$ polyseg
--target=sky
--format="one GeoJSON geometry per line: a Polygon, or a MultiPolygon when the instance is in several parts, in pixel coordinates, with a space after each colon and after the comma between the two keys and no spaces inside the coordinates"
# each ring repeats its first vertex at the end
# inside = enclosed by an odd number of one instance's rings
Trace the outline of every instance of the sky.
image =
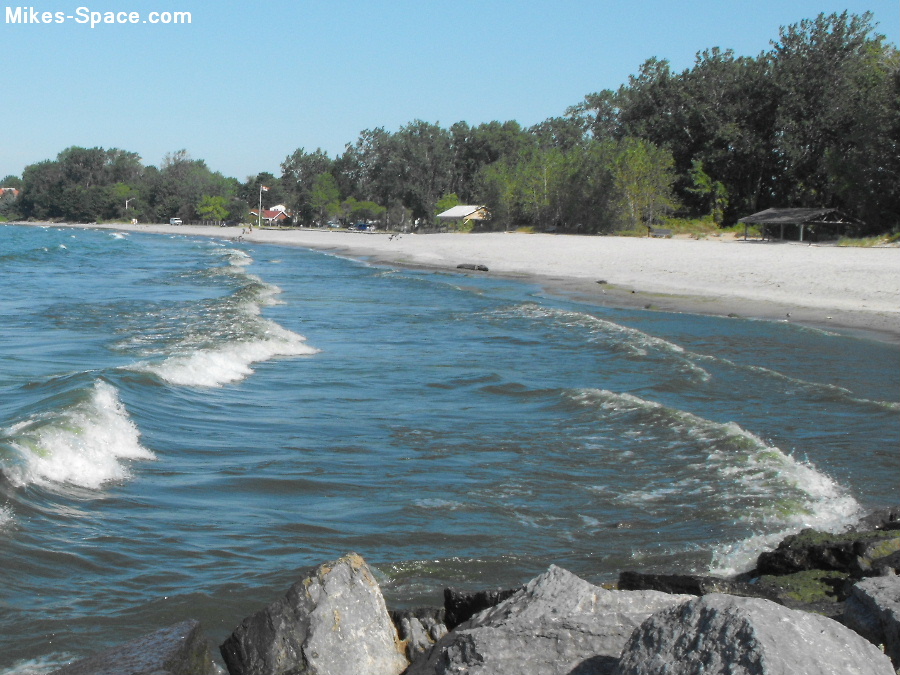
{"type": "Polygon", "coordinates": [[[138,153],[145,164],[159,165],[167,154],[183,149],[213,169],[242,180],[265,170],[280,176],[280,164],[297,149],[322,149],[335,157],[364,130],[382,127],[391,132],[419,118],[446,127],[460,120],[474,125],[495,120],[516,120],[525,127],[559,115],[592,92],[619,88],[650,56],[669,60],[674,70],[690,68],[697,52],[716,46],[752,57],[768,49],[782,27],[830,12],[873,13],[877,28],[894,45],[900,44],[900,3],[896,0],[700,0],[686,3],[669,0],[482,0],[428,1],[396,0],[272,0],[260,2],[177,0],[91,0],[53,1],[41,4],[0,6],[0,175],[20,175],[25,166],[52,158],[69,146],[117,148],[138,153]],[[61,23],[10,23],[8,15],[20,6],[29,18],[31,9],[69,17],[61,23]],[[137,23],[89,24],[90,12],[137,12],[137,23]],[[191,23],[150,23],[150,19],[167,18],[165,13],[191,12],[191,23]]]}

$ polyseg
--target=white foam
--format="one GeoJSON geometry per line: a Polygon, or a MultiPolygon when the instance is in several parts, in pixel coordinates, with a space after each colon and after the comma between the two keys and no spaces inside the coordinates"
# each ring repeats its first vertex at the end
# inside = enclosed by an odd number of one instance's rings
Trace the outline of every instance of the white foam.
{"type": "Polygon", "coordinates": [[[151,373],[176,386],[218,387],[243,380],[254,372],[252,365],[275,358],[316,354],[318,350],[306,344],[304,337],[260,316],[263,307],[279,304],[277,296],[282,290],[245,270],[254,260],[246,251],[211,242],[211,254],[226,261],[226,265],[212,268],[205,273],[232,277],[240,286],[234,293],[203,310],[203,314],[176,344],[167,344],[159,355],[146,348],[145,354],[153,357],[127,367],[134,371],[151,373]]]}
{"type": "Polygon", "coordinates": [[[110,384],[98,379],[87,398],[65,409],[35,415],[4,430],[10,445],[18,452],[17,461],[2,468],[8,479],[17,486],[52,483],[77,485],[85,488],[98,489],[105,483],[130,478],[130,473],[124,460],[153,460],[156,455],[139,444],[139,432],[118,397],[117,390],[110,384]]]}
{"type": "Polygon", "coordinates": [[[415,505],[420,508],[429,510],[452,511],[456,510],[462,507],[464,505],[459,502],[435,498],[427,498],[413,501],[415,505]]]}
{"type": "Polygon", "coordinates": [[[15,523],[13,510],[8,506],[2,506],[0,509],[0,531],[4,531],[15,523]]]}
{"type": "Polygon", "coordinates": [[[273,322],[267,322],[270,328],[265,338],[242,342],[229,342],[217,347],[195,349],[171,356],[158,363],[147,361],[130,366],[131,370],[153,373],[170,384],[181,386],[217,387],[244,379],[253,373],[252,364],[266,361],[279,356],[294,356],[315,354],[319,351],[305,343],[305,338],[284,328],[273,322]]]}
{"type": "Polygon", "coordinates": [[[73,659],[71,655],[63,653],[64,654],[52,654],[32,659],[20,660],[7,669],[0,671],[0,675],[46,675],[55,671],[71,663],[73,659]]]}
{"type": "Polygon", "coordinates": [[[600,340],[611,343],[615,348],[635,357],[649,357],[652,352],[672,357],[692,375],[703,381],[708,381],[711,377],[709,373],[690,358],[692,354],[676,343],[651,335],[640,330],[597,317],[587,313],[558,309],[534,304],[525,304],[512,309],[511,314],[528,318],[538,318],[554,320],[565,326],[576,326],[589,330],[593,341],[600,340]]]}
{"type": "MultiPolygon", "coordinates": [[[[710,470],[716,472],[722,481],[716,489],[723,507],[736,509],[735,523],[745,523],[757,532],[744,541],[725,545],[715,552],[713,566],[719,572],[738,569],[754,558],[762,548],[790,533],[808,527],[839,532],[858,519],[862,508],[835,480],[820,471],[812,463],[799,461],[733,422],[720,423],[629,394],[592,389],[581,391],[572,398],[584,405],[596,405],[613,413],[642,413],[651,415],[653,426],[693,440],[706,454],[705,461],[695,471],[710,470]]],[[[704,489],[694,478],[676,483],[673,487],[651,488],[623,495],[622,500],[630,503],[651,502],[666,498],[672,492],[693,494],[704,489]]]]}

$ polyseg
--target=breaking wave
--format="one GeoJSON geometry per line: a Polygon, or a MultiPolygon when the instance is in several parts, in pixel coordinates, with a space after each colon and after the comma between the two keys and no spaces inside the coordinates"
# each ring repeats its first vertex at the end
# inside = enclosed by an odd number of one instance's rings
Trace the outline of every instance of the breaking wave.
{"type": "Polygon", "coordinates": [[[216,387],[242,380],[254,372],[251,365],[275,358],[316,354],[318,350],[306,344],[305,338],[260,315],[263,307],[278,304],[277,297],[281,289],[246,271],[246,267],[254,261],[246,252],[230,248],[223,248],[212,252],[224,259],[227,264],[198,272],[203,277],[221,277],[234,288],[232,294],[184,307],[158,307],[154,317],[155,325],[149,331],[136,331],[117,346],[124,351],[136,351],[146,358],[126,368],[133,371],[151,373],[171,384],[182,386],[216,387]]]}
{"type": "Polygon", "coordinates": [[[138,430],[119,399],[116,388],[103,380],[97,380],[89,390],[78,392],[73,402],[58,409],[32,415],[0,432],[0,445],[5,446],[2,463],[3,474],[16,488],[32,484],[69,484],[96,490],[106,483],[131,478],[127,460],[154,460],[155,455],[140,444],[138,430]]]}
{"type": "Polygon", "coordinates": [[[639,471],[642,450],[660,452],[662,456],[653,458],[654,474],[645,476],[638,487],[618,497],[622,502],[652,508],[656,502],[703,503],[705,509],[718,512],[720,520],[742,525],[754,533],[747,541],[721,545],[714,555],[714,567],[719,570],[740,568],[760,550],[760,541],[776,541],[784,533],[808,527],[837,531],[858,520],[862,507],[835,480],[818,470],[812,463],[800,461],[733,422],[718,422],[630,394],[598,389],[584,389],[570,396],[578,404],[601,412],[629,429],[625,461],[633,461],[639,471]]]}

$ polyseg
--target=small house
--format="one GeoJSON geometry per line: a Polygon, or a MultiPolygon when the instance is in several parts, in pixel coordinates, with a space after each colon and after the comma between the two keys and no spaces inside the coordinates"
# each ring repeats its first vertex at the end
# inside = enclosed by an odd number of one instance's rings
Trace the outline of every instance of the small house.
{"type": "Polygon", "coordinates": [[[490,214],[485,206],[469,205],[458,205],[447,210],[437,215],[437,219],[452,220],[461,220],[463,223],[471,220],[486,220],[490,219],[490,214]]]}

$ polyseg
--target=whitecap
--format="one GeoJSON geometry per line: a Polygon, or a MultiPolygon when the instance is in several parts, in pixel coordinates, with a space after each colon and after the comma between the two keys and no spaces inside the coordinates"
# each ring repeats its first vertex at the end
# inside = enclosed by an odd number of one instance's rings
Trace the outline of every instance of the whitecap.
{"type": "MultiPolygon", "coordinates": [[[[698,494],[707,493],[706,505],[719,510],[736,524],[742,524],[754,532],[753,537],[779,537],[783,531],[795,531],[807,527],[838,531],[858,519],[861,509],[859,504],[841,485],[810,462],[802,462],[733,422],[717,422],[629,394],[597,389],[586,389],[571,394],[571,398],[582,405],[595,408],[605,415],[625,417],[626,423],[643,426],[647,432],[661,436],[656,445],[669,441],[672,465],[662,485],[650,480],[640,489],[620,495],[618,501],[634,505],[646,505],[680,499],[694,504],[698,494]]],[[[739,549],[754,550],[755,539],[745,546],[739,544],[733,554],[725,550],[717,556],[716,567],[735,566],[742,555],[739,549]]]]}
{"type": "Polygon", "coordinates": [[[277,286],[266,282],[246,269],[254,260],[249,254],[239,249],[219,245],[211,248],[210,254],[227,263],[204,271],[204,275],[225,275],[236,288],[231,295],[188,308],[190,314],[181,311],[160,317],[176,326],[182,335],[171,341],[172,330],[161,331],[165,337],[156,343],[146,337],[154,335],[154,331],[146,331],[126,342],[121,343],[124,348],[140,345],[144,359],[125,368],[133,371],[151,373],[172,385],[181,386],[218,387],[243,380],[254,372],[252,365],[279,357],[312,355],[320,351],[306,344],[306,338],[283,327],[274,321],[261,317],[263,307],[279,304],[277,297],[283,290],[277,286]]]}
{"type": "Polygon", "coordinates": [[[4,531],[13,525],[15,521],[14,513],[9,506],[2,506],[0,509],[0,532],[4,531]]]}
{"type": "Polygon", "coordinates": [[[140,444],[138,430],[119,399],[116,387],[98,379],[86,397],[61,410],[55,410],[34,415],[3,431],[5,442],[16,452],[13,461],[4,462],[3,471],[12,484],[19,487],[31,484],[70,484],[96,490],[108,482],[128,479],[131,475],[125,460],[153,460],[156,456],[140,444]]]}
{"type": "Polygon", "coordinates": [[[268,328],[264,337],[245,341],[232,341],[213,347],[193,348],[189,345],[182,345],[181,351],[157,362],[145,361],[129,366],[129,370],[151,373],[176,386],[218,387],[245,379],[254,372],[252,365],[275,358],[316,354],[318,350],[306,344],[304,337],[286,329],[273,322],[267,322],[268,328]]]}
{"type": "Polygon", "coordinates": [[[414,503],[417,507],[428,510],[454,511],[464,506],[459,502],[435,498],[416,499],[414,503]]]}
{"type": "Polygon", "coordinates": [[[13,664],[10,668],[0,671],[0,675],[46,675],[64,667],[73,661],[73,656],[70,654],[62,653],[60,654],[52,654],[31,659],[20,660],[13,664]]]}
{"type": "Polygon", "coordinates": [[[685,374],[702,382],[710,381],[711,374],[692,360],[693,354],[687,351],[680,345],[637,329],[582,312],[560,309],[529,303],[499,312],[494,314],[503,317],[516,317],[554,321],[564,327],[574,327],[587,330],[588,341],[604,343],[613,349],[635,358],[649,358],[655,354],[673,359],[685,374]]]}

